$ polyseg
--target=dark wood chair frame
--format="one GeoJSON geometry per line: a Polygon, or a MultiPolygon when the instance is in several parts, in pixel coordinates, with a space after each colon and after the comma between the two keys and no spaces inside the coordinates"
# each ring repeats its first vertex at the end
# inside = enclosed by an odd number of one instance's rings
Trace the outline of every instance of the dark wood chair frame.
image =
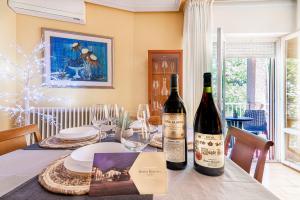
{"type": "Polygon", "coordinates": [[[254,177],[257,181],[262,182],[264,170],[265,163],[268,151],[269,151],[270,147],[275,144],[271,141],[253,134],[244,130],[234,127],[229,127],[225,141],[225,155],[227,155],[229,150],[230,141],[232,137],[236,140],[235,141],[230,154],[230,159],[238,165],[248,173],[250,173],[252,163],[255,151],[259,151],[258,161],[257,162],[254,177]]]}

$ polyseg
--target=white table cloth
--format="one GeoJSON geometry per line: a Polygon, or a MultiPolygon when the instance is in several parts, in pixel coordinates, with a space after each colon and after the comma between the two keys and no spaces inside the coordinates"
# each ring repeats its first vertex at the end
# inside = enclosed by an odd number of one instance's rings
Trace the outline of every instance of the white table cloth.
{"type": "MultiPolygon", "coordinates": [[[[210,177],[197,173],[193,168],[193,161],[192,154],[189,152],[189,160],[187,168],[182,171],[176,171],[168,170],[169,184],[168,194],[164,195],[154,195],[154,200],[236,200],[278,200],[278,198],[270,192],[254,179],[230,160],[226,158],[225,174],[218,177],[210,177]]],[[[61,157],[70,153],[72,151],[66,150],[18,150],[5,155],[0,156],[0,196],[1,196],[12,190],[21,184],[39,174],[40,171],[53,161],[61,157]]]]}
{"type": "Polygon", "coordinates": [[[42,168],[43,169],[52,162],[61,157],[72,152],[69,150],[18,150],[13,152],[0,156],[0,196],[2,196],[13,189],[32,178],[41,172],[42,168]]]}

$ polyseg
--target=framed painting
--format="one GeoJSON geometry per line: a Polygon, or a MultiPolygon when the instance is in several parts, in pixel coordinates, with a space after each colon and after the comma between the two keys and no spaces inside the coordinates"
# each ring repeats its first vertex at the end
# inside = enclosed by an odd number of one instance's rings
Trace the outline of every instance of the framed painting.
{"type": "Polygon", "coordinates": [[[43,28],[42,31],[45,44],[45,49],[44,53],[45,59],[45,74],[44,83],[50,87],[70,87],[113,88],[113,38],[109,37],[94,35],[72,32],[63,31],[43,28]]]}

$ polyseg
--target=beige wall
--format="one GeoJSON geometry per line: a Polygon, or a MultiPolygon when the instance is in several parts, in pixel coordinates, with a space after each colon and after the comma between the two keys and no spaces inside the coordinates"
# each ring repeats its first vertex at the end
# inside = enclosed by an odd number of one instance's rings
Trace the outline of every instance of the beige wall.
{"type": "MultiPolygon", "coordinates": [[[[46,89],[48,95],[55,96],[63,96],[68,97],[69,101],[57,103],[56,105],[69,106],[74,106],[89,105],[97,103],[117,103],[123,105],[131,112],[135,111],[138,104],[147,102],[147,49],[181,49],[183,17],[182,13],[134,13],[91,4],[87,4],[86,10],[87,18],[87,23],[84,25],[69,23],[22,15],[17,15],[17,43],[29,52],[41,39],[41,27],[57,29],[109,36],[114,37],[114,85],[115,89],[74,89],[66,88],[46,89]]],[[[47,105],[47,103],[43,103],[40,105],[47,105]]]]}
{"type": "MultiPolygon", "coordinates": [[[[3,55],[8,57],[11,61],[15,61],[16,57],[16,53],[15,48],[12,47],[13,43],[14,45],[16,41],[16,17],[15,13],[10,10],[7,6],[6,1],[0,1],[0,25],[1,29],[0,36],[0,54],[4,54],[3,55]]],[[[16,85],[14,81],[5,80],[1,80],[0,89],[1,92],[15,92],[16,85]]],[[[9,125],[9,121],[10,121],[8,116],[7,113],[1,112],[0,113],[0,130],[8,129],[9,125]]],[[[5,63],[0,62],[0,68],[6,67],[5,63]]],[[[0,101],[0,105],[6,104],[6,102],[2,101],[0,101]]]]}
{"type": "Polygon", "coordinates": [[[183,13],[136,13],[135,16],[134,44],[134,69],[136,76],[136,81],[131,83],[134,90],[133,96],[137,96],[131,100],[134,106],[140,103],[147,102],[148,94],[147,96],[148,67],[148,50],[161,50],[178,49],[182,49],[183,13]]]}

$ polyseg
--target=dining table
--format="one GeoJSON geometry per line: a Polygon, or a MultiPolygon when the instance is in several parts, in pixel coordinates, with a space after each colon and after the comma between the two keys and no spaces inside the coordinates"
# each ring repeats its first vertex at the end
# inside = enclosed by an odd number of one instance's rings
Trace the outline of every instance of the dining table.
{"type": "MultiPolygon", "coordinates": [[[[75,200],[88,199],[113,200],[125,200],[129,199],[138,200],[150,199],[159,200],[245,200],[278,200],[278,198],[227,157],[225,159],[225,171],[222,176],[212,177],[200,174],[193,169],[193,152],[188,152],[188,164],[186,169],[178,171],[168,170],[168,190],[167,194],[146,196],[138,195],[134,197],[127,196],[118,196],[92,197],[87,195],[79,196],[71,196],[56,194],[48,192],[40,186],[37,180],[39,173],[55,160],[70,154],[73,150],[58,150],[44,149],[33,145],[24,149],[20,149],[0,156],[0,199],[5,200],[31,199],[54,200],[66,200],[70,199],[75,200]]],[[[149,148],[153,151],[157,148],[149,148]]]]}
{"type": "Polygon", "coordinates": [[[246,122],[251,121],[254,119],[250,117],[241,116],[239,117],[226,117],[225,119],[227,123],[228,128],[229,127],[232,126],[242,129],[243,127],[243,123],[246,122]]]}

